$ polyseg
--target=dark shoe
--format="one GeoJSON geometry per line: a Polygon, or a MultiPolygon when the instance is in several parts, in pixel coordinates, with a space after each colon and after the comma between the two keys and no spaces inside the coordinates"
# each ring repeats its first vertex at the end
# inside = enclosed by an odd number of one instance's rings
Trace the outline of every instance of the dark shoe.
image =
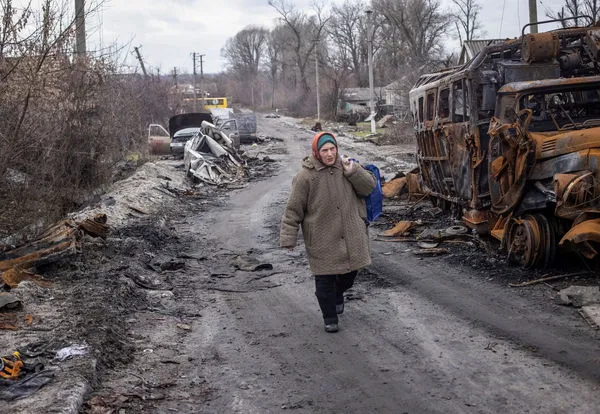
{"type": "Polygon", "coordinates": [[[338,314],[342,314],[344,311],[344,303],[336,305],[336,313],[338,314]]]}
{"type": "Polygon", "coordinates": [[[325,327],[325,331],[329,333],[333,333],[338,332],[339,328],[337,323],[332,323],[334,324],[326,324],[325,327]]]}

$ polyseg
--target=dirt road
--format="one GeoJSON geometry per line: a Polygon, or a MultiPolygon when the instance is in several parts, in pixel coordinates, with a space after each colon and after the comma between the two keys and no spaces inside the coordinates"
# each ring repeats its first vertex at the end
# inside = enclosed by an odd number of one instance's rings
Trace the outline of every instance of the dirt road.
{"type": "MultiPolygon", "coordinates": [[[[522,279],[525,274],[483,254],[473,260],[468,252],[423,260],[411,254],[410,244],[372,242],[373,265],[361,273],[348,297],[338,334],[325,333],[302,245],[292,251],[278,249],[279,222],[293,176],[310,147],[311,133],[283,119],[260,119],[259,132],[278,139],[247,150],[276,160],[274,174],[251,180],[246,187],[228,192],[205,188],[202,197],[167,199],[157,212],[129,221],[108,240],[86,250],[78,265],[56,266],[47,270],[54,278],[54,296],[73,311],[61,313],[52,335],[86,342],[92,346],[95,377],[85,377],[84,388],[90,390],[80,412],[201,413],[329,412],[452,413],[543,412],[596,413],[600,404],[600,336],[572,309],[553,304],[554,290],[546,284],[518,290],[507,287],[508,282],[522,279]]],[[[378,162],[388,172],[411,161],[397,149],[377,147],[342,137],[340,145],[361,160],[378,162]]],[[[12,404],[15,411],[47,407],[44,395],[67,383],[66,368],[56,381],[39,392],[35,403],[20,400],[12,404]]],[[[173,163],[162,161],[163,167],[178,175],[173,163]]],[[[72,362],[72,372],[90,372],[72,362]]]]}

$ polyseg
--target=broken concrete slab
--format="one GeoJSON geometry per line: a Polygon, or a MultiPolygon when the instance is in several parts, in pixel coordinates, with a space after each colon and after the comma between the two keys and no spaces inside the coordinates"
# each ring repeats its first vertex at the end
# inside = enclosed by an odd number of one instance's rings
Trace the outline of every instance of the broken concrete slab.
{"type": "Polygon", "coordinates": [[[556,303],[563,305],[572,305],[578,308],[589,305],[600,304],[600,286],[577,286],[573,285],[561,290],[556,297],[556,303]]]}

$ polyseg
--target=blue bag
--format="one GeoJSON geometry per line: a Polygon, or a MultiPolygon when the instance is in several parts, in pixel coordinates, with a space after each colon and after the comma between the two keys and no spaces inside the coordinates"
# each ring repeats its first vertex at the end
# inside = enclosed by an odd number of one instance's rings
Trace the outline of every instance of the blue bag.
{"type": "Polygon", "coordinates": [[[371,222],[375,221],[382,212],[383,202],[383,195],[381,185],[381,181],[379,169],[373,164],[365,164],[364,168],[369,171],[372,172],[376,179],[376,186],[372,192],[365,198],[366,203],[367,215],[367,220],[371,222]]]}

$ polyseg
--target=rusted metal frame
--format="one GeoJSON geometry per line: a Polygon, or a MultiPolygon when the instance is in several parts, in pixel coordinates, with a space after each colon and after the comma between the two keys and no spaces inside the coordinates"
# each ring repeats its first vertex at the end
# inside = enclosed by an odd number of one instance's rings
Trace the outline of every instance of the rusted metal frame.
{"type": "Polygon", "coordinates": [[[67,240],[50,247],[13,259],[11,259],[0,261],[0,270],[3,271],[17,266],[25,268],[26,267],[31,267],[37,264],[47,256],[49,256],[59,252],[62,252],[75,247],[76,241],[74,240],[67,240]]]}
{"type": "MultiPolygon", "coordinates": [[[[439,180],[440,170],[437,162],[426,159],[422,159],[424,165],[424,169],[429,172],[429,181],[428,186],[436,191],[441,193],[442,189],[439,185],[439,180]]],[[[434,133],[432,129],[425,129],[424,134],[424,138],[426,142],[426,147],[427,153],[432,155],[428,155],[428,157],[438,154],[437,149],[435,142],[434,133]]]]}
{"type": "Polygon", "coordinates": [[[450,146],[449,139],[448,128],[453,128],[454,124],[451,123],[453,108],[452,101],[453,95],[451,94],[454,77],[450,76],[440,80],[435,84],[436,89],[437,99],[436,113],[437,127],[433,132],[434,134],[436,153],[438,160],[435,161],[439,166],[442,176],[443,189],[449,197],[455,196],[457,187],[452,173],[451,162],[451,155],[449,151],[450,146]],[[439,113],[440,99],[440,94],[441,90],[446,88],[449,90],[448,102],[449,110],[448,118],[443,119],[451,122],[449,123],[440,123],[439,113]],[[452,189],[448,182],[449,180],[452,185],[452,189]]]}
{"type": "Polygon", "coordinates": [[[448,179],[453,182],[453,177],[449,173],[449,159],[447,154],[443,145],[442,139],[447,139],[442,129],[438,128],[438,129],[432,131],[433,133],[435,147],[436,153],[445,158],[443,158],[438,161],[433,161],[434,165],[436,165],[440,175],[441,175],[441,181],[443,184],[442,188],[445,190],[448,195],[453,195],[452,189],[449,186],[447,182],[448,179]]]}
{"type": "MultiPolygon", "coordinates": [[[[464,73],[463,91],[467,93],[468,97],[470,111],[469,112],[469,120],[467,124],[470,128],[466,137],[463,135],[465,144],[470,156],[471,169],[470,173],[471,193],[471,200],[467,201],[470,209],[478,209],[479,191],[479,174],[480,176],[479,166],[483,160],[482,155],[481,141],[479,135],[479,126],[486,121],[480,119],[478,111],[474,112],[472,108],[477,108],[477,98],[474,92],[476,88],[473,73],[470,69],[464,73]]],[[[467,103],[467,99],[463,97],[463,102],[467,103]]],[[[464,112],[466,117],[466,107],[465,105],[464,112]]]]}
{"type": "MultiPolygon", "coordinates": [[[[71,221],[62,221],[45,232],[43,236],[34,242],[18,248],[8,251],[3,254],[10,259],[21,257],[41,250],[45,250],[62,243],[66,240],[70,242],[76,239],[78,229],[76,224],[71,221]]],[[[2,268],[3,261],[0,261],[0,271],[2,268]]]]}

